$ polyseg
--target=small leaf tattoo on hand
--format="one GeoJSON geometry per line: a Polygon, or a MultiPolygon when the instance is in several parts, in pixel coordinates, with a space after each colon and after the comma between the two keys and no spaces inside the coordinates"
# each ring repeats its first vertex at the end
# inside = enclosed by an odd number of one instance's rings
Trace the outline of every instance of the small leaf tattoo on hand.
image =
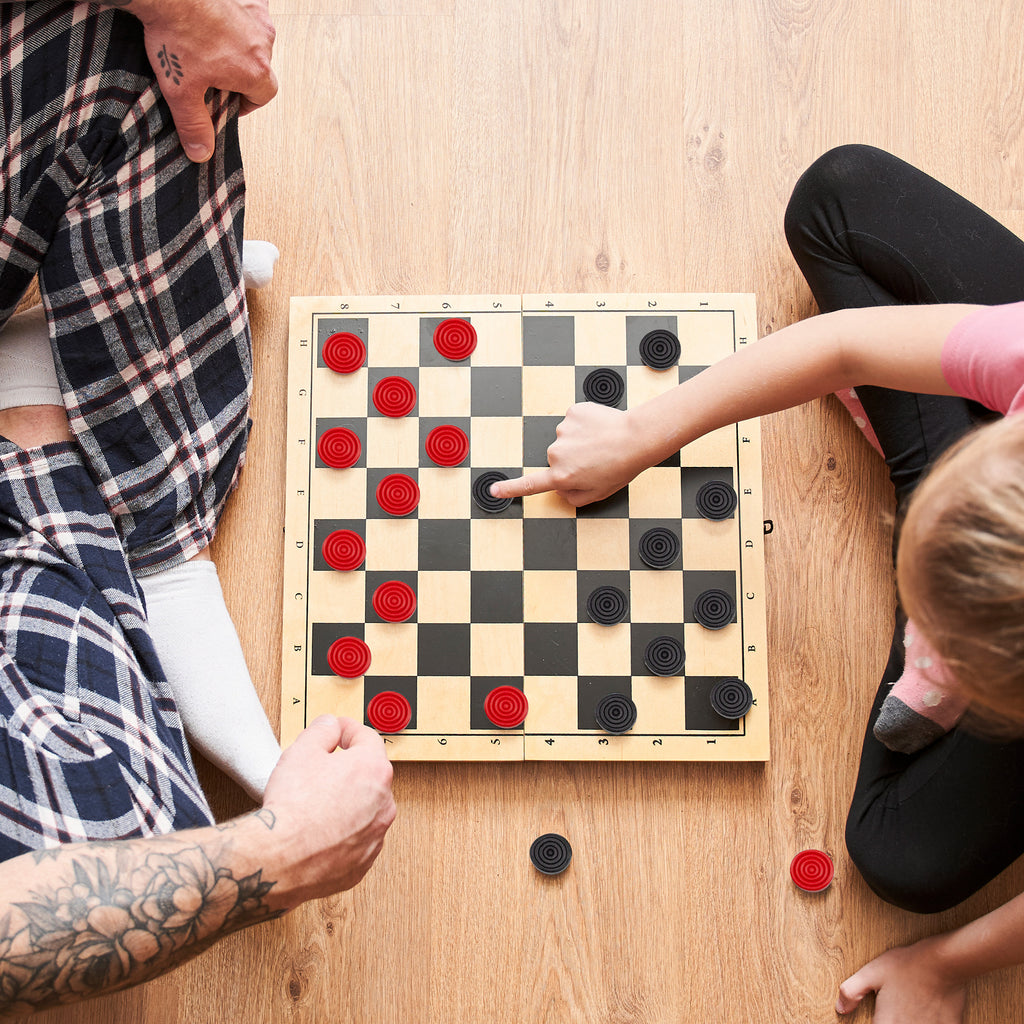
{"type": "Polygon", "coordinates": [[[169,52],[165,43],[158,52],[158,57],[161,69],[164,73],[166,78],[171,79],[172,83],[176,86],[180,84],[183,77],[183,71],[177,56],[169,52]]]}

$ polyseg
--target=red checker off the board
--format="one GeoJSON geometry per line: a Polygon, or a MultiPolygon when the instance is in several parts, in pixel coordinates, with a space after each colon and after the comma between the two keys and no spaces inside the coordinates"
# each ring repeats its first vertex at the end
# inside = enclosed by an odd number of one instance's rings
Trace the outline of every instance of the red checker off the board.
{"type": "Polygon", "coordinates": [[[321,552],[326,562],[333,568],[339,571],[350,571],[358,568],[364,562],[366,553],[365,542],[361,536],[351,530],[336,530],[329,534],[325,539],[322,545],[321,552]]]}
{"type": "Polygon", "coordinates": [[[416,596],[412,588],[404,582],[392,580],[381,584],[374,593],[372,600],[373,607],[377,614],[383,619],[390,622],[402,622],[409,618],[416,610],[416,596]]]}
{"type": "Polygon", "coordinates": [[[341,332],[330,335],[323,344],[322,353],[324,361],[330,369],[338,373],[347,374],[353,373],[361,367],[366,357],[366,347],[360,338],[354,334],[347,332],[341,332]]]}
{"type": "Polygon", "coordinates": [[[793,882],[801,889],[808,892],[819,892],[828,888],[834,878],[834,865],[828,854],[822,851],[813,849],[800,852],[793,859],[790,866],[790,872],[793,882]]]}
{"type": "Polygon", "coordinates": [[[412,715],[411,706],[408,700],[400,694],[392,691],[383,691],[372,698],[367,706],[366,715],[371,725],[380,732],[389,734],[398,733],[407,727],[411,720],[412,715]]]}
{"type": "Polygon", "coordinates": [[[384,511],[395,516],[405,516],[412,512],[418,505],[420,494],[417,483],[410,477],[404,474],[392,474],[383,478],[378,485],[376,491],[376,498],[379,505],[384,511]]]}
{"type": "Polygon", "coordinates": [[[343,678],[357,678],[364,675],[369,667],[371,660],[371,653],[369,647],[360,638],[348,636],[340,638],[332,643],[328,651],[327,658],[331,670],[337,675],[343,678]]]}
{"type": "Polygon", "coordinates": [[[408,379],[398,376],[392,376],[381,379],[374,388],[372,395],[373,404],[381,414],[394,418],[400,418],[412,411],[416,403],[416,391],[414,386],[408,379]]]}
{"type": "Polygon", "coordinates": [[[324,431],[317,443],[317,454],[324,463],[333,468],[343,469],[352,467],[359,459],[361,452],[361,443],[358,436],[351,430],[341,427],[335,427],[324,431]]]}
{"type": "Polygon", "coordinates": [[[469,451],[469,444],[468,437],[458,426],[446,424],[437,427],[430,431],[425,441],[425,450],[428,456],[435,464],[445,467],[457,466],[464,461],[469,451]]]}
{"type": "Polygon", "coordinates": [[[498,728],[516,728],[522,724],[528,712],[528,701],[523,691],[513,686],[504,685],[493,688],[485,699],[484,710],[487,717],[498,728]]]}
{"type": "Polygon", "coordinates": [[[434,331],[433,342],[436,349],[441,355],[452,361],[462,361],[469,357],[476,348],[477,340],[477,334],[475,329],[469,321],[457,317],[445,320],[438,324],[434,331]]]}

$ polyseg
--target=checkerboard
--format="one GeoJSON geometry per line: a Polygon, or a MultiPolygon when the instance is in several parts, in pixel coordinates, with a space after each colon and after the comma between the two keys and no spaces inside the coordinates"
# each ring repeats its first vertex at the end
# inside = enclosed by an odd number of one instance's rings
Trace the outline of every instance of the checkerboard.
{"type": "Polygon", "coordinates": [[[584,384],[594,370],[613,370],[624,387],[618,408],[638,405],[755,340],[754,301],[749,295],[294,297],[291,309],[281,739],[288,743],[315,715],[326,712],[367,720],[367,705],[379,692],[403,696],[410,712],[407,726],[384,737],[391,758],[423,760],[594,759],[651,760],[768,759],[768,725],[760,433],[757,420],[717,430],[642,475],[607,501],[575,509],[553,493],[528,496],[495,513],[473,501],[473,480],[494,469],[512,477],[546,466],[546,450],[569,405],[585,399],[584,384]],[[442,425],[455,425],[469,438],[468,456],[457,466],[438,466],[426,453],[426,437],[442,425]],[[487,695],[502,685],[521,690],[529,710],[521,724],[497,728],[484,710],[487,695]],[[420,497],[412,512],[391,515],[376,502],[379,482],[396,473],[414,480],[420,497]],[[381,583],[407,583],[415,596],[415,611],[402,622],[385,621],[371,601],[381,583]],[[449,360],[434,345],[438,326],[455,319],[472,324],[477,344],[468,359],[449,360]],[[323,554],[324,540],[340,531],[356,535],[365,543],[365,561],[352,570],[334,570],[323,554]],[[355,679],[336,674],[327,655],[343,636],[362,640],[372,660],[355,679]],[[318,453],[318,441],[334,427],[358,437],[359,458],[343,469],[327,465],[318,453]],[[654,528],[669,530],[679,540],[680,554],[665,568],[651,568],[640,555],[640,537],[654,528]],[[415,402],[405,416],[385,415],[373,403],[374,388],[392,376],[410,382],[415,402]],[[749,687],[753,705],[739,718],[722,717],[709,701],[719,682],[739,679],[749,687]],[[667,636],[683,646],[686,663],[677,676],[656,675],[644,659],[650,642],[667,636]],[[586,604],[596,587],[616,586],[628,604],[623,620],[609,626],[593,621],[586,604]],[[610,694],[624,695],[636,709],[635,723],[623,733],[599,727],[594,710],[610,694]],[[340,336],[361,340],[366,356],[351,372],[338,373],[326,364],[324,345],[340,336]],[[661,371],[645,364],[642,343],[655,330],[679,339],[679,359],[661,371]],[[735,492],[735,508],[722,519],[709,519],[698,510],[698,492],[712,481],[735,492]],[[694,607],[708,591],[727,594],[734,608],[720,629],[700,624],[694,607]]]}

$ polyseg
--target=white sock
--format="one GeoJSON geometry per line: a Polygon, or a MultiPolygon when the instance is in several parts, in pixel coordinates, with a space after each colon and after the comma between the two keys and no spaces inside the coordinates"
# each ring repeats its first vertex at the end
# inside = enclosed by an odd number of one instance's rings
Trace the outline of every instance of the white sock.
{"type": "Polygon", "coordinates": [[[50,405],[64,405],[56,374],[44,310],[41,305],[11,317],[0,333],[0,410],[19,406],[50,405]]]}
{"type": "Polygon", "coordinates": [[[227,611],[214,562],[203,559],[195,559],[137,580],[144,594],[154,645],[175,698],[187,734],[194,747],[256,799],[261,801],[265,785],[282,752],[251,681],[237,634],[227,611]]]}
{"type": "Polygon", "coordinates": [[[259,289],[269,284],[272,279],[275,265],[280,255],[279,250],[270,242],[258,240],[244,240],[243,245],[243,252],[242,256],[244,284],[246,288],[259,289]]]}

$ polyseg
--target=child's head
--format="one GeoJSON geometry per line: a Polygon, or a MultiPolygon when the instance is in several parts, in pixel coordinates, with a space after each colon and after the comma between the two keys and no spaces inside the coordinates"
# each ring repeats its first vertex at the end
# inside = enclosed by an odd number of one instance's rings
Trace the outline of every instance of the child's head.
{"type": "Polygon", "coordinates": [[[947,452],[915,490],[902,529],[896,567],[903,607],[944,660],[976,714],[993,725],[1024,733],[1024,418],[1006,418],[974,431],[947,452]]]}

